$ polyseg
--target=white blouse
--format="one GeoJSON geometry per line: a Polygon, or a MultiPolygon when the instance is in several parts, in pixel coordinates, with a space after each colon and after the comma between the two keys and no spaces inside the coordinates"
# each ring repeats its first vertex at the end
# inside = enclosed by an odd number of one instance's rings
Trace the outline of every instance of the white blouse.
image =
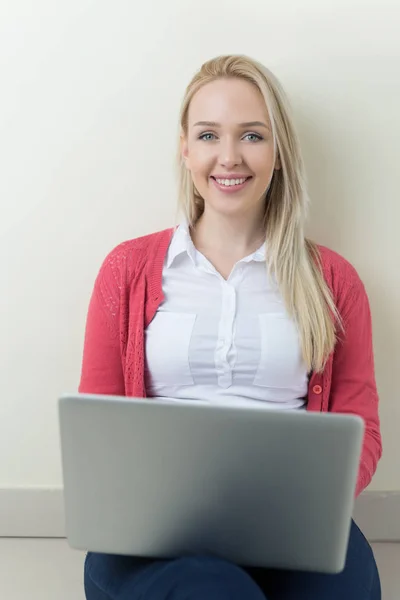
{"type": "Polygon", "coordinates": [[[297,328],[288,315],[276,284],[267,274],[264,244],[259,250],[236,263],[228,279],[224,279],[204,256],[194,247],[187,224],[182,224],[175,230],[164,264],[162,285],[165,298],[145,332],[146,384],[149,396],[163,398],[245,406],[254,405],[277,409],[298,409],[305,406],[308,385],[307,368],[302,358],[297,328]]]}

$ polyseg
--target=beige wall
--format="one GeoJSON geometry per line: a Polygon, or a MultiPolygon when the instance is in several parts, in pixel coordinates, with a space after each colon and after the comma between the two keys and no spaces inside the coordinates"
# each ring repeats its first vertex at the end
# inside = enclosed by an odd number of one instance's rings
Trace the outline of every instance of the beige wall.
{"type": "Polygon", "coordinates": [[[373,312],[377,369],[385,453],[371,489],[400,490],[399,395],[395,382],[400,366],[400,263],[398,170],[400,130],[400,9],[397,2],[287,0],[271,3],[260,0],[226,2],[222,0],[152,2],[71,0],[67,2],[11,0],[0,5],[0,164],[0,262],[1,282],[0,305],[0,384],[0,486],[60,485],[61,479],[56,402],[58,394],[76,389],[79,376],[84,323],[94,277],[106,253],[120,241],[173,224],[175,205],[173,167],[177,113],[184,86],[201,62],[219,53],[244,52],[267,64],[279,76],[292,99],[305,153],[313,202],[309,230],[317,240],[344,254],[356,265],[368,289],[373,312]]]}

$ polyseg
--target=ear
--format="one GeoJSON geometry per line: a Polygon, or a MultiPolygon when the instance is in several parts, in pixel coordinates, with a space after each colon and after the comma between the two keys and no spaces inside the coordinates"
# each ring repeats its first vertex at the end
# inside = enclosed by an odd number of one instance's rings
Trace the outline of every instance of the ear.
{"type": "Polygon", "coordinates": [[[276,158],[275,162],[275,166],[274,169],[276,170],[280,170],[282,167],[281,161],[279,153],[278,152],[276,158]]]}
{"type": "Polygon", "coordinates": [[[181,155],[183,160],[187,167],[188,167],[188,159],[189,161],[188,154],[188,144],[186,136],[182,133],[180,137],[180,141],[181,155]]]}

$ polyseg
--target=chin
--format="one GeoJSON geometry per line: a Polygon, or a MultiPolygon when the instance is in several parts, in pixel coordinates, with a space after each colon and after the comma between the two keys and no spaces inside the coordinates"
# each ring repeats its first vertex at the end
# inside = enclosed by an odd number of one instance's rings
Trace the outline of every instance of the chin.
{"type": "Polygon", "coordinates": [[[246,214],[251,208],[247,202],[236,199],[231,198],[222,199],[222,200],[205,203],[216,213],[226,216],[238,216],[246,214]]]}

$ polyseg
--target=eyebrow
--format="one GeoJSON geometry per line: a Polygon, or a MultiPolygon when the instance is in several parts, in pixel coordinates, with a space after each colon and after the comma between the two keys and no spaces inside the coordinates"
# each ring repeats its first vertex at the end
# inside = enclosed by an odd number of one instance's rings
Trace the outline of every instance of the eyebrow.
{"type": "MultiPolygon", "coordinates": [[[[263,127],[269,130],[270,128],[264,123],[260,121],[253,121],[249,122],[239,123],[239,127],[247,128],[248,127],[263,127]]],[[[208,121],[200,121],[196,123],[195,122],[194,127],[199,126],[216,127],[221,127],[221,124],[216,122],[208,121]]]]}

